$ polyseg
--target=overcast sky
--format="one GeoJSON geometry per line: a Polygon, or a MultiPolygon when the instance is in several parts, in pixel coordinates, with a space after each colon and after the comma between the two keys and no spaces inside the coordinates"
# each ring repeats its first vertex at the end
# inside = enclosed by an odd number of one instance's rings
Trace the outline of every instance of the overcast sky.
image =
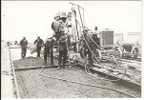
{"type": "MultiPolygon", "coordinates": [[[[71,6],[68,1],[3,1],[2,4],[2,39],[7,40],[19,40],[23,37],[21,36],[26,36],[29,41],[33,41],[38,35],[45,39],[50,36],[53,32],[50,27],[53,20],[53,18],[57,12],[62,11],[70,11],[71,7],[71,6]]],[[[139,1],[74,1],[74,3],[76,3],[84,7],[85,13],[85,18],[84,16],[86,27],[87,25],[90,29],[94,29],[94,26],[98,26],[100,31],[101,30],[105,30],[103,29],[108,28],[118,33],[137,32],[141,32],[141,2],[139,1]]]]}

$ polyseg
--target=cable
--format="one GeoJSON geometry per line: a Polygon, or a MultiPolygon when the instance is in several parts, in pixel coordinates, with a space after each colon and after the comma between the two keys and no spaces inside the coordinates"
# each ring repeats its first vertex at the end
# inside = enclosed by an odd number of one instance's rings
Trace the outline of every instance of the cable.
{"type": "Polygon", "coordinates": [[[85,66],[85,70],[87,74],[96,78],[97,79],[106,81],[115,82],[120,80],[124,78],[127,72],[127,69],[124,69],[123,75],[121,76],[122,77],[115,80],[108,79],[106,79],[110,77],[108,76],[103,78],[99,78],[91,73],[90,73],[88,68],[86,64],[85,66]]]}
{"type": "Polygon", "coordinates": [[[41,76],[46,77],[52,79],[63,81],[71,83],[79,84],[80,85],[92,87],[104,89],[114,91],[119,93],[122,94],[126,95],[133,98],[137,98],[134,96],[121,91],[114,89],[102,86],[98,86],[97,84],[97,86],[83,83],[78,82],[74,81],[67,80],[62,78],[53,77],[42,74],[38,74],[41,76]]]}
{"type": "Polygon", "coordinates": [[[87,63],[87,59],[85,59],[85,61],[86,63],[84,64],[85,70],[86,73],[91,76],[95,77],[97,79],[106,81],[115,82],[120,80],[123,79],[127,72],[126,68],[124,71],[124,73],[122,77],[115,80],[106,79],[110,77],[108,76],[104,78],[99,78],[91,73],[89,71],[88,63],[87,63]]]}
{"type": "MultiPolygon", "coordinates": [[[[88,72],[87,68],[88,69],[87,65],[85,65],[85,70],[87,74],[96,78],[97,79],[106,81],[115,82],[120,80],[125,77],[124,76],[124,74],[122,77],[115,80],[107,79],[108,77],[109,79],[109,76],[102,78],[98,78],[98,77],[94,75],[89,72],[88,72]]],[[[126,71],[125,70],[125,72],[126,72],[126,71]]]]}

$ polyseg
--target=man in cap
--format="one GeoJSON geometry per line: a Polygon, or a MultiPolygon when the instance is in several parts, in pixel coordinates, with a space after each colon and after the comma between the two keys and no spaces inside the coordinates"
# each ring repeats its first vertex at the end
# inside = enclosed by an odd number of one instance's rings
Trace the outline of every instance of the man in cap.
{"type": "Polygon", "coordinates": [[[25,58],[27,49],[28,42],[24,36],[23,38],[20,42],[21,50],[21,57],[24,58],[25,58]]]}
{"type": "Polygon", "coordinates": [[[47,63],[47,58],[50,54],[51,62],[52,66],[53,64],[53,49],[54,39],[52,38],[48,38],[45,43],[44,46],[44,61],[46,65],[47,63]]]}
{"type": "Polygon", "coordinates": [[[64,68],[65,65],[67,60],[68,48],[67,41],[67,37],[68,36],[64,35],[60,37],[59,42],[59,60],[58,64],[59,62],[59,67],[57,68],[61,69],[59,68],[64,68]]]}
{"type": "Polygon", "coordinates": [[[40,57],[41,48],[44,44],[44,41],[38,36],[36,40],[35,39],[34,44],[36,44],[37,52],[37,57],[40,57]]]}

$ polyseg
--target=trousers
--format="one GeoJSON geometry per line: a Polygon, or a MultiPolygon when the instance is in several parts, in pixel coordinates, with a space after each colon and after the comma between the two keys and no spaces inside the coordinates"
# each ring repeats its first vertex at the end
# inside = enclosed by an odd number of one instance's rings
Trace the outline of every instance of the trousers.
{"type": "Polygon", "coordinates": [[[44,60],[46,64],[47,62],[48,56],[50,56],[51,60],[51,64],[53,64],[53,48],[47,48],[47,50],[44,50],[44,60]]]}
{"type": "Polygon", "coordinates": [[[40,57],[41,47],[37,47],[37,57],[40,57]]]}
{"type": "Polygon", "coordinates": [[[21,57],[24,58],[26,57],[26,53],[27,49],[26,46],[24,49],[22,46],[21,51],[21,57]]]}
{"type": "Polygon", "coordinates": [[[66,50],[62,50],[64,51],[59,51],[59,62],[58,62],[60,66],[63,65],[63,67],[66,63],[67,59],[67,55],[68,51],[66,50]]]}

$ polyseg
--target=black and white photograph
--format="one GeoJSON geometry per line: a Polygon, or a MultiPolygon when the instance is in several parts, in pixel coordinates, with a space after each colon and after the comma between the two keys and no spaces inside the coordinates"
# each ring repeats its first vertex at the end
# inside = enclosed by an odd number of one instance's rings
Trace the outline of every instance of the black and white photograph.
{"type": "Polygon", "coordinates": [[[89,0],[64,0],[60,1],[44,0],[2,0],[1,3],[1,65],[1,95],[2,99],[11,98],[26,99],[67,98],[142,98],[142,23],[142,1],[140,0],[89,0]]]}

